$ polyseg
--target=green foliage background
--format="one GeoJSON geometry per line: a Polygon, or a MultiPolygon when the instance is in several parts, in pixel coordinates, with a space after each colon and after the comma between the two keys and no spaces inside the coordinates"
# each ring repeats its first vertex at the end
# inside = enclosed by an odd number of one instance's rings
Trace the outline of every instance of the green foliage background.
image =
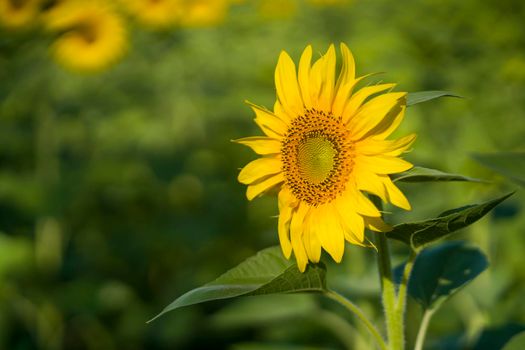
{"type": "MultiPolygon", "coordinates": [[[[47,40],[32,33],[0,32],[0,349],[289,349],[304,348],[338,349],[346,345],[360,349],[361,340],[354,334],[339,332],[338,313],[331,303],[311,296],[246,298],[237,302],[217,302],[180,309],[149,324],[144,324],[179,294],[209,281],[262,248],[277,244],[275,198],[265,197],[248,204],[244,196],[244,187],[235,180],[239,168],[256,157],[247,149],[229,140],[259,134],[245,100],[271,107],[274,101],[273,72],[280,50],[285,49],[297,60],[305,45],[312,43],[316,52],[324,52],[330,43],[347,42],[356,57],[358,74],[384,71],[377,79],[398,83],[399,91],[450,90],[467,98],[443,99],[409,108],[401,133],[417,132],[414,151],[405,157],[415,164],[494,181],[492,185],[467,183],[402,185],[415,210],[404,214],[392,208],[391,223],[427,218],[452,207],[485,200],[517,186],[475,163],[470,153],[524,150],[525,120],[525,5],[522,1],[428,0],[399,2],[357,0],[341,7],[300,6],[295,16],[271,18],[259,16],[251,3],[235,6],[223,26],[154,33],[132,28],[132,50],[122,62],[107,72],[92,76],[75,75],[58,68],[47,56],[47,40]]],[[[437,348],[442,337],[464,333],[474,338],[483,329],[525,323],[525,254],[524,195],[519,192],[483,220],[462,233],[462,237],[475,242],[488,256],[492,267],[435,315],[428,338],[437,348]]],[[[380,316],[373,251],[349,246],[342,265],[328,267],[333,287],[347,293],[367,312],[380,316]]],[[[408,322],[416,327],[421,313],[415,305],[409,305],[408,322]]],[[[404,246],[394,244],[398,264],[406,254],[404,246]]]]}

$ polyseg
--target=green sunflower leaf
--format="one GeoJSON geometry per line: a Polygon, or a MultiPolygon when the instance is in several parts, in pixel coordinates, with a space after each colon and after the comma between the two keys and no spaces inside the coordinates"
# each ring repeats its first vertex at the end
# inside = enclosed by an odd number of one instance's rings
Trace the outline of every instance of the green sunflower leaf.
{"type": "Polygon", "coordinates": [[[521,350],[525,349],[525,332],[521,332],[511,338],[509,342],[506,343],[502,350],[521,350]]]}
{"type": "Polygon", "coordinates": [[[465,176],[457,174],[446,173],[439,170],[429,168],[419,167],[416,167],[404,172],[396,174],[392,174],[391,177],[394,182],[439,182],[454,181],[477,182],[487,182],[483,180],[465,176]]]}
{"type": "Polygon", "coordinates": [[[386,233],[386,237],[401,241],[411,246],[415,251],[419,251],[430,244],[451,234],[456,231],[468,226],[480,219],[495,207],[514,193],[514,191],[498,198],[479,204],[466,206],[446,211],[439,215],[438,217],[418,222],[405,223],[394,226],[393,230],[386,233]]]}
{"type": "Polygon", "coordinates": [[[429,101],[435,99],[443,97],[451,97],[462,98],[462,96],[446,91],[424,91],[418,92],[408,93],[407,98],[407,106],[411,106],[417,104],[429,101]]]}
{"type": "Polygon", "coordinates": [[[483,154],[473,154],[472,157],[481,164],[491,169],[512,180],[521,186],[525,187],[525,152],[501,152],[503,153],[483,154]]]}
{"type": "Polygon", "coordinates": [[[468,246],[463,242],[448,242],[435,247],[424,249],[416,258],[408,284],[408,294],[419,303],[427,310],[434,310],[439,307],[442,303],[470,282],[488,267],[488,261],[484,254],[477,248],[468,246]]]}
{"type": "Polygon", "coordinates": [[[301,274],[295,262],[288,260],[284,257],[280,247],[276,246],[262,250],[211,282],[185,293],[170,304],[158,315],[151,321],[169,311],[182,307],[214,300],[225,299],[244,296],[284,293],[315,292],[322,292],[326,290],[326,269],[323,263],[309,264],[305,272],[301,274]]]}

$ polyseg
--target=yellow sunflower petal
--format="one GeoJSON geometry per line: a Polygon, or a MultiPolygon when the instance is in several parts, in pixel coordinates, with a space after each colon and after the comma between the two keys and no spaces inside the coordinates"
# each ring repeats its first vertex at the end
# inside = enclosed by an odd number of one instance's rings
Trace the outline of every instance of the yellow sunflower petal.
{"type": "Polygon", "coordinates": [[[245,102],[252,108],[256,115],[255,121],[257,124],[266,135],[272,138],[281,139],[286,132],[288,128],[285,122],[270,111],[264,108],[251,103],[247,101],[245,102]]]}
{"type": "Polygon", "coordinates": [[[312,49],[311,45],[308,45],[303,52],[300,60],[298,72],[298,80],[303,101],[306,108],[312,108],[312,103],[310,89],[310,73],[312,54],[312,49]]]}
{"type": "Polygon", "coordinates": [[[275,73],[275,81],[278,98],[285,112],[289,114],[292,118],[301,114],[303,110],[303,102],[300,93],[299,86],[297,81],[296,68],[294,63],[288,54],[284,51],[282,51],[278,61],[275,73]]]}
{"type": "Polygon", "coordinates": [[[321,57],[313,64],[310,70],[310,86],[309,88],[310,92],[310,96],[312,105],[319,109],[320,109],[320,105],[319,100],[321,92],[322,84],[323,80],[322,76],[322,72],[324,65],[324,59],[325,58],[321,57]]]}
{"type": "Polygon", "coordinates": [[[389,202],[403,209],[407,210],[411,210],[411,206],[407,199],[404,195],[395,184],[391,181],[390,177],[385,175],[386,176],[381,176],[387,192],[387,198],[389,202]]]}
{"type": "Polygon", "coordinates": [[[384,139],[391,135],[393,131],[395,131],[404,118],[404,114],[406,109],[406,99],[404,98],[399,101],[399,102],[382,120],[376,127],[368,132],[364,137],[370,136],[379,139],[384,139]]]}
{"type": "Polygon", "coordinates": [[[281,104],[278,99],[274,104],[274,115],[281,120],[287,125],[289,125],[292,119],[291,118],[283,109],[281,104]]]}
{"type": "Polygon", "coordinates": [[[250,184],[254,182],[264,178],[270,175],[276,174],[282,171],[282,165],[280,159],[273,157],[264,157],[255,160],[247,164],[241,171],[238,176],[238,181],[244,184],[250,184]]]}
{"type": "Polygon", "coordinates": [[[350,99],[346,105],[344,110],[342,114],[342,119],[344,123],[349,122],[354,116],[358,110],[368,98],[375,94],[379,93],[383,91],[392,89],[396,84],[379,84],[376,85],[365,87],[356,92],[350,99]]]}
{"type": "Polygon", "coordinates": [[[355,212],[352,211],[343,213],[339,212],[344,229],[344,236],[347,241],[352,244],[359,245],[363,246],[364,238],[364,222],[363,217],[355,212]]]}
{"type": "Polygon", "coordinates": [[[349,120],[348,126],[354,140],[359,140],[375,127],[383,121],[389,114],[393,110],[399,109],[406,93],[402,92],[398,93],[389,93],[378,96],[372,99],[360,108],[354,117],[349,120]]]}
{"type": "Polygon", "coordinates": [[[355,79],[355,61],[353,56],[350,50],[346,44],[340,43],[340,48],[342,56],[342,65],[341,69],[336,86],[336,91],[343,86],[347,85],[348,83],[352,83],[355,79]]]}
{"type": "Polygon", "coordinates": [[[303,225],[304,219],[308,212],[310,208],[309,206],[303,203],[300,203],[296,211],[292,213],[292,218],[290,228],[291,243],[298,267],[301,272],[304,272],[308,261],[308,256],[307,256],[303,241],[303,225]]]}
{"type": "Polygon", "coordinates": [[[316,231],[322,246],[331,256],[336,262],[340,262],[344,252],[344,231],[336,212],[336,207],[330,203],[319,207],[312,211],[312,215],[315,215],[314,226],[316,223],[316,231]]]}
{"type": "Polygon", "coordinates": [[[293,208],[288,206],[283,206],[285,207],[280,208],[278,222],[278,234],[280,243],[284,256],[288,259],[290,258],[292,250],[292,246],[290,240],[290,226],[292,215],[293,208]]]}
{"type": "Polygon", "coordinates": [[[247,199],[251,201],[252,200],[270,189],[281,183],[285,180],[283,172],[257,182],[249,185],[246,192],[247,199]]]}
{"type": "Polygon", "coordinates": [[[319,100],[319,108],[324,111],[329,112],[331,109],[334,96],[335,82],[335,74],[336,58],[334,45],[332,43],[323,58],[324,63],[323,67],[322,76],[322,86],[320,95],[319,100]]]}
{"type": "Polygon", "coordinates": [[[335,116],[342,116],[345,108],[348,102],[348,99],[356,85],[363,79],[370,75],[367,75],[348,82],[338,87],[334,101],[332,107],[332,114],[335,116]]]}
{"type": "Polygon", "coordinates": [[[366,169],[361,164],[353,170],[353,175],[358,189],[375,195],[382,199],[385,202],[387,202],[387,197],[386,190],[384,186],[381,178],[373,172],[366,169]]]}
{"type": "Polygon", "coordinates": [[[264,137],[259,137],[249,137],[238,139],[232,141],[234,142],[245,145],[249,147],[256,153],[261,155],[278,154],[280,151],[281,145],[280,141],[272,138],[264,137]]]}
{"type": "Polygon", "coordinates": [[[358,152],[365,155],[378,155],[399,156],[409,148],[416,139],[416,134],[411,134],[404,137],[394,140],[379,140],[372,138],[366,138],[354,144],[358,152]]]}
{"type": "Polygon", "coordinates": [[[321,244],[316,232],[312,228],[309,220],[305,221],[304,234],[303,240],[306,252],[310,261],[317,263],[319,262],[321,254],[321,244]]]}
{"type": "Polygon", "coordinates": [[[349,186],[345,192],[341,197],[337,199],[336,203],[339,209],[339,212],[343,215],[348,212],[356,212],[363,215],[372,216],[377,217],[381,215],[379,211],[375,206],[364,194],[353,187],[349,186]]]}
{"type": "Polygon", "coordinates": [[[364,155],[359,155],[355,161],[366,167],[368,170],[373,172],[377,174],[392,174],[402,172],[410,169],[414,166],[412,164],[400,158],[396,157],[381,155],[368,156],[364,155]]]}

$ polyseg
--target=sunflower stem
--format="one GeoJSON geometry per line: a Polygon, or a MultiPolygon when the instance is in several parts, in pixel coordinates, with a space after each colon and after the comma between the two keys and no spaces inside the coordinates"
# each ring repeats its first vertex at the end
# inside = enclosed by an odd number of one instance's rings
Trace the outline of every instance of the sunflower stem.
{"type": "Polygon", "coordinates": [[[404,327],[404,317],[406,309],[406,303],[408,283],[411,272],[414,265],[414,262],[417,255],[415,251],[411,250],[410,254],[406,263],[405,264],[401,281],[399,287],[397,297],[396,310],[396,314],[400,315],[402,324],[404,327]]]}
{"type": "MultiPolygon", "coordinates": [[[[394,283],[392,273],[389,248],[387,239],[384,234],[379,233],[375,235],[375,239],[377,250],[378,269],[379,271],[382,294],[382,301],[384,309],[387,332],[388,345],[390,350],[404,350],[404,332],[403,317],[404,311],[396,308],[396,301],[397,297],[394,283]]],[[[382,212],[382,204],[380,198],[371,195],[371,199],[378,209],[382,212]]]]}
{"type": "Polygon", "coordinates": [[[414,350],[422,350],[426,334],[429,324],[434,312],[434,310],[426,310],[423,316],[417,336],[415,345],[414,350]]]}
{"type": "Polygon", "coordinates": [[[380,334],[376,327],[371,323],[363,312],[359,307],[349,300],[340,294],[336,292],[331,290],[327,290],[324,295],[333,300],[337,302],[343,306],[356,316],[363,324],[374,338],[380,350],[387,350],[388,348],[383,338],[380,334]]]}

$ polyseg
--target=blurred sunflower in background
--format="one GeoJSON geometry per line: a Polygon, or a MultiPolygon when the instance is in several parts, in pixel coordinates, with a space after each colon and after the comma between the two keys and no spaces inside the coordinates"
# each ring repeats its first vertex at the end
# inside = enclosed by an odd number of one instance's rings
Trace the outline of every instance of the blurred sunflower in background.
{"type": "Polygon", "coordinates": [[[350,0],[309,0],[307,1],[313,5],[322,6],[332,6],[345,5],[350,3],[352,1],[350,0]]]}
{"type": "Polygon", "coordinates": [[[128,44],[127,29],[123,18],[109,2],[97,1],[64,1],[59,3],[47,12],[44,18],[44,23],[47,29],[57,34],[56,38],[51,47],[52,56],[62,65],[71,70],[81,72],[95,72],[105,69],[118,61],[126,51],[128,44]]]}
{"type": "Polygon", "coordinates": [[[247,198],[251,200],[273,188],[279,188],[278,202],[279,207],[278,233],[284,255],[289,258],[293,250],[300,270],[304,271],[308,261],[319,262],[322,248],[329,253],[336,262],[340,262],[344,253],[345,241],[358,245],[365,245],[364,228],[381,232],[388,231],[390,227],[382,221],[380,212],[362,191],[367,192],[406,210],[411,209],[409,202],[391,180],[389,175],[410,169],[413,165],[398,157],[407,151],[415,139],[414,134],[395,140],[387,140],[403,119],[406,106],[406,92],[390,92],[396,84],[381,84],[369,86],[356,90],[356,85],[367,76],[356,78],[354,58],[346,45],[340,44],[343,59],[340,75],[336,78],[336,53],[333,45],[311,66],[312,47],[308,46],[302,54],[297,75],[295,64],[284,50],[279,57],[275,73],[277,99],[273,112],[252,104],[256,116],[255,121],[266,136],[249,137],[235,141],[251,148],[262,157],[247,164],[240,172],[238,180],[247,186],[247,198]]]}
{"type": "Polygon", "coordinates": [[[182,11],[179,23],[184,27],[200,27],[217,25],[223,22],[227,15],[230,4],[230,0],[181,0],[182,11]]]}
{"type": "Polygon", "coordinates": [[[291,17],[296,14],[298,7],[297,0],[259,0],[257,6],[257,10],[260,15],[264,18],[270,19],[287,18],[291,17]]]}
{"type": "Polygon", "coordinates": [[[35,21],[39,13],[42,0],[0,0],[0,25],[10,29],[18,29],[27,27],[35,23],[35,21]]]}
{"type": "Polygon", "coordinates": [[[181,0],[120,0],[120,4],[124,6],[127,11],[139,24],[152,29],[164,29],[173,26],[181,16],[181,0]]]}

